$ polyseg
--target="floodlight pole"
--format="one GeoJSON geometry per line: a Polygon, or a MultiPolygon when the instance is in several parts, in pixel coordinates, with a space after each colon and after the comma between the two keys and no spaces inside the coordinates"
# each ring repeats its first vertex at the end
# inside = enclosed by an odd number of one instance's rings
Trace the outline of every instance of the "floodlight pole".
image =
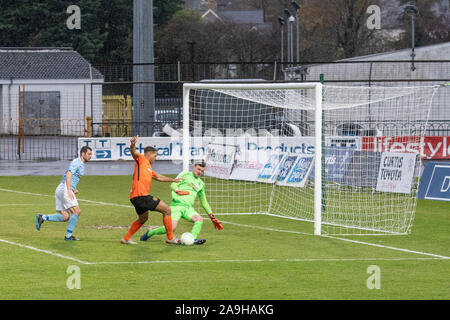
{"type": "Polygon", "coordinates": [[[299,63],[300,59],[300,22],[299,11],[300,7],[295,1],[291,1],[291,5],[293,6],[295,10],[296,26],[296,60],[297,64],[299,63]]]}
{"type": "Polygon", "coordinates": [[[285,13],[288,22],[287,29],[287,57],[288,67],[291,67],[292,57],[292,50],[291,45],[292,47],[292,39],[291,41],[292,33],[291,18],[292,16],[290,12],[286,7],[284,10],[284,15],[285,13]]]}
{"type": "Polygon", "coordinates": [[[293,28],[293,25],[295,21],[295,17],[291,16],[289,18],[289,32],[290,36],[289,40],[290,44],[290,65],[292,68],[292,64],[294,59],[294,53],[293,49],[294,45],[293,28]]]}

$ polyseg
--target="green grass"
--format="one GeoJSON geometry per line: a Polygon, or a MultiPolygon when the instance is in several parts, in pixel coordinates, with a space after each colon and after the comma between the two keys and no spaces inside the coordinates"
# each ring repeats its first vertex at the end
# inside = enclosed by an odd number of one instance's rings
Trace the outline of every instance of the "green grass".
{"type": "MultiPolygon", "coordinates": [[[[0,299],[247,299],[255,300],[276,299],[450,299],[450,260],[428,255],[450,256],[450,202],[419,201],[412,233],[406,236],[371,236],[347,237],[367,244],[348,242],[338,239],[303,234],[312,232],[313,224],[267,216],[255,215],[217,216],[223,221],[224,231],[216,231],[206,219],[200,236],[208,240],[204,246],[170,246],[165,244],[163,235],[134,246],[123,246],[119,241],[136,215],[128,200],[131,176],[86,176],[80,181],[78,199],[97,201],[105,204],[79,201],[82,213],[74,234],[83,240],[78,242],[67,242],[62,240],[68,224],[45,222],[39,232],[35,229],[35,213],[55,213],[54,192],[61,176],[39,177],[20,177],[0,177],[0,188],[45,195],[41,196],[0,190],[0,239],[10,243],[0,242],[0,299]],[[81,290],[69,290],[66,285],[68,277],[67,268],[72,265],[80,266],[81,273],[81,290]],[[371,265],[379,266],[381,273],[381,289],[368,290],[366,283],[369,276],[366,269],[371,265]],[[25,245],[45,251],[35,251],[25,245]],[[381,245],[376,247],[366,243],[381,245]]],[[[170,203],[169,184],[153,182],[152,193],[170,203]]],[[[162,225],[161,214],[151,213],[148,225],[162,225]]],[[[189,231],[192,225],[181,220],[176,235],[189,231]]],[[[133,237],[138,242],[142,230],[133,237]]]]}

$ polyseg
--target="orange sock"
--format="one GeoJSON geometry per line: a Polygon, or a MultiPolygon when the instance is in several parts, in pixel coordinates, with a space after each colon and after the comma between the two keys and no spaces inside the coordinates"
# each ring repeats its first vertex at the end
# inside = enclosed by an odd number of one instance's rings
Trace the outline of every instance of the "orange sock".
{"type": "Polygon", "coordinates": [[[135,220],[131,225],[131,226],[128,231],[126,235],[124,236],[124,240],[128,241],[129,240],[130,240],[133,235],[141,228],[142,224],[137,220],[135,220]]]}
{"type": "Polygon", "coordinates": [[[170,215],[168,216],[163,216],[163,223],[165,227],[166,231],[167,238],[170,240],[172,240],[174,236],[173,234],[172,225],[172,220],[170,215]]]}

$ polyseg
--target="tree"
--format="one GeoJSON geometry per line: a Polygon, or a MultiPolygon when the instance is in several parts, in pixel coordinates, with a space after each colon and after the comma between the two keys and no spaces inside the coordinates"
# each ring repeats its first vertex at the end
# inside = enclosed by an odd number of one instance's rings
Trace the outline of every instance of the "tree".
{"type": "Polygon", "coordinates": [[[182,10],[182,9],[184,2],[183,0],[154,0],[154,23],[161,26],[166,24],[171,18],[175,12],[182,10]]]}
{"type": "Polygon", "coordinates": [[[163,28],[159,28],[156,33],[155,56],[159,62],[165,62],[186,61],[190,60],[187,56],[190,51],[189,42],[197,42],[201,37],[202,23],[201,16],[196,11],[190,10],[183,10],[174,14],[172,18],[163,28]]]}
{"type": "Polygon", "coordinates": [[[176,13],[166,26],[157,32],[156,55],[160,62],[173,62],[177,61],[188,62],[191,58],[190,54],[192,43],[195,43],[194,48],[195,61],[199,62],[256,61],[269,60],[273,61],[276,57],[278,49],[278,41],[276,35],[259,31],[246,25],[240,25],[232,22],[224,21],[217,21],[208,23],[202,20],[200,14],[194,11],[188,10],[184,10],[176,13]]]}
{"type": "Polygon", "coordinates": [[[367,28],[366,23],[368,16],[367,9],[370,5],[377,4],[377,1],[371,0],[331,0],[324,2],[320,2],[312,0],[305,0],[301,5],[300,11],[303,34],[302,46],[304,49],[303,58],[306,52],[311,60],[323,60],[327,61],[337,59],[347,58],[363,54],[373,53],[375,35],[375,31],[367,28]]]}
{"type": "MultiPolygon", "coordinates": [[[[39,1],[27,0],[0,0],[0,43],[5,47],[41,47],[45,46],[58,47],[72,47],[92,63],[119,62],[117,63],[132,62],[133,16],[133,0],[80,0],[76,1],[70,0],[43,0],[39,1]],[[80,7],[81,15],[81,30],[74,29],[69,30],[65,24],[69,16],[66,11],[69,6],[74,4],[80,7]]],[[[183,0],[154,0],[154,8],[155,22],[161,25],[166,24],[175,12],[181,9],[183,0]]]]}

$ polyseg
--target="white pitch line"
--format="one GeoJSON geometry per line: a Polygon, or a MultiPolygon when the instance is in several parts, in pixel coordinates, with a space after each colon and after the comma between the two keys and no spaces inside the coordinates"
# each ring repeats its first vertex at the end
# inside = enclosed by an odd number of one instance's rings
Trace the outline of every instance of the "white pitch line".
{"type": "Polygon", "coordinates": [[[177,264],[192,263],[196,264],[205,263],[256,263],[273,262],[277,263],[284,262],[356,262],[379,261],[427,261],[433,260],[435,261],[443,259],[438,258],[351,258],[347,259],[331,258],[322,258],[324,259],[316,258],[307,258],[303,259],[299,258],[293,258],[289,259],[236,259],[206,260],[177,260],[169,261],[171,260],[163,261],[129,261],[93,262],[88,265],[110,265],[133,264],[177,264]]]}
{"type": "Polygon", "coordinates": [[[47,250],[45,250],[30,246],[21,244],[16,242],[0,239],[0,243],[1,242],[20,247],[47,254],[61,258],[68,260],[69,260],[82,264],[87,265],[91,264],[89,262],[83,261],[72,257],[66,256],[47,250]]]}
{"type": "Polygon", "coordinates": [[[416,254],[429,256],[440,259],[450,259],[450,257],[434,254],[422,252],[406,249],[399,248],[377,244],[371,243],[355,240],[350,239],[331,236],[325,235],[322,236],[324,237],[339,240],[353,243],[366,245],[388,249],[399,251],[416,254]]]}
{"type": "MultiPolygon", "coordinates": [[[[125,205],[119,204],[109,203],[97,201],[87,200],[83,199],[79,199],[77,198],[78,201],[84,202],[101,205],[116,206],[120,207],[133,208],[133,206],[129,205],[125,205]]],[[[0,191],[22,194],[26,195],[41,196],[50,197],[54,197],[52,194],[52,196],[44,194],[35,193],[18,191],[16,190],[12,190],[8,189],[0,188],[0,191]]]]}
{"type": "MultiPolygon", "coordinates": [[[[434,257],[438,259],[450,259],[450,257],[434,254],[417,251],[406,249],[365,242],[343,238],[335,237],[326,235],[322,235],[322,237],[354,243],[359,244],[377,247],[385,249],[393,250],[403,252],[434,257]]],[[[221,221],[221,222],[237,226],[277,232],[281,232],[297,234],[312,236],[310,235],[312,234],[295,231],[283,230],[264,227],[255,226],[251,225],[246,225],[230,222],[225,221],[221,221]]],[[[77,199],[81,201],[98,204],[131,208],[134,208],[129,205],[125,205],[110,203],[89,200],[77,199]]],[[[30,195],[52,197],[44,194],[32,193],[0,188],[0,191],[3,191],[30,195]]]]}
{"type": "Polygon", "coordinates": [[[30,204],[26,204],[20,203],[22,204],[0,204],[0,207],[10,207],[27,206],[52,206],[49,204],[35,204],[37,203],[30,204]]]}
{"type": "Polygon", "coordinates": [[[181,260],[141,261],[122,261],[100,262],[89,262],[78,259],[60,254],[47,250],[45,250],[11,241],[0,239],[0,242],[43,253],[85,265],[113,265],[136,264],[193,264],[216,263],[264,263],[273,262],[277,263],[284,262],[354,262],[377,261],[419,261],[442,260],[442,258],[367,258],[308,258],[300,259],[302,258],[280,259],[231,259],[209,260],[181,260]]]}

